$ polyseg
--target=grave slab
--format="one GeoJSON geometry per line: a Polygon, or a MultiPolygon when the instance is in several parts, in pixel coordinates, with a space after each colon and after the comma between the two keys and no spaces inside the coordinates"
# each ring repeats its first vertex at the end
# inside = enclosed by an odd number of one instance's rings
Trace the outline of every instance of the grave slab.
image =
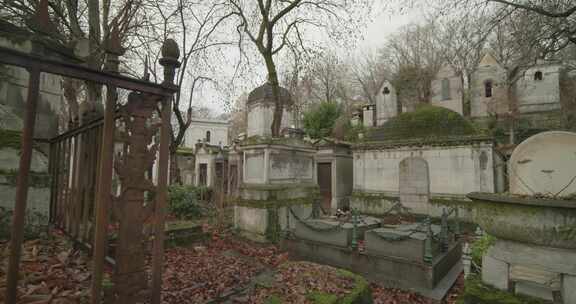
{"type": "MultiPolygon", "coordinates": [[[[426,230],[417,224],[404,224],[400,225],[388,225],[384,227],[367,231],[365,234],[366,253],[376,255],[401,257],[407,259],[420,262],[424,262],[425,248],[425,244],[427,237],[426,230]]],[[[438,243],[433,242],[432,252],[433,256],[437,255],[439,251],[438,243]]],[[[440,231],[440,227],[436,224],[431,226],[434,235],[438,235],[440,231]]]]}
{"type": "MultiPolygon", "coordinates": [[[[342,247],[351,247],[353,231],[353,224],[348,222],[342,222],[332,219],[311,219],[309,220],[297,220],[294,232],[295,237],[302,239],[342,247]]],[[[380,222],[378,219],[364,216],[357,226],[357,240],[364,240],[364,233],[368,230],[376,228],[380,226],[380,222]]]]}

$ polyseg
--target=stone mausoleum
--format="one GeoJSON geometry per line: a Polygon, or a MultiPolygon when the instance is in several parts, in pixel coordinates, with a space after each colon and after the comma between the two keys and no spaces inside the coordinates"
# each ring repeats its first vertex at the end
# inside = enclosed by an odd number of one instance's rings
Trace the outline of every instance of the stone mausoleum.
{"type": "Polygon", "coordinates": [[[390,119],[380,127],[369,130],[365,136],[365,140],[353,146],[354,178],[354,191],[350,200],[351,207],[359,209],[362,213],[378,215],[389,209],[394,203],[399,202],[416,214],[440,215],[442,208],[446,206],[465,205],[471,203],[466,197],[467,193],[478,191],[495,193],[504,190],[502,159],[495,150],[492,138],[480,134],[473,125],[459,114],[446,108],[428,105],[424,105],[411,112],[405,113],[390,119]]]}
{"type": "Polygon", "coordinates": [[[318,198],[318,189],[315,170],[315,160],[316,148],[309,142],[303,140],[301,133],[289,128],[292,120],[292,102],[290,94],[286,89],[280,88],[280,98],[283,105],[282,123],[284,136],[275,138],[271,136],[271,125],[275,103],[271,84],[267,83],[251,92],[247,101],[248,114],[247,137],[239,146],[242,157],[242,175],[239,193],[240,197],[235,207],[234,218],[235,226],[243,235],[255,240],[275,240],[281,231],[293,224],[291,211],[304,216],[310,215],[312,211],[312,205],[318,198]]]}

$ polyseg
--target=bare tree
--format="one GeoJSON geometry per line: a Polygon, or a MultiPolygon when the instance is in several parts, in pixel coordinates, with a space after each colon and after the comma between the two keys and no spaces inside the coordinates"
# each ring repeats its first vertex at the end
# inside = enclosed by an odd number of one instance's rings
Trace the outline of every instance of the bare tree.
{"type": "Polygon", "coordinates": [[[359,92],[362,97],[371,104],[377,104],[375,99],[381,87],[385,80],[391,78],[391,73],[382,58],[377,53],[373,52],[371,53],[365,53],[359,56],[356,61],[352,65],[353,81],[359,88],[359,92]]]}
{"type": "MultiPolygon", "coordinates": [[[[0,15],[4,18],[19,25],[27,27],[31,30],[48,36],[64,45],[76,46],[88,41],[88,53],[85,59],[90,67],[97,69],[103,69],[105,55],[113,30],[117,35],[123,44],[135,31],[141,6],[139,0],[124,0],[120,1],[100,0],[89,0],[84,2],[73,0],[51,1],[21,0],[17,1],[0,1],[0,15]],[[47,28],[39,26],[36,18],[46,18],[50,20],[51,25],[47,28]],[[46,16],[36,16],[40,12],[48,12],[46,16]]],[[[102,106],[102,86],[92,83],[82,83],[75,80],[64,78],[64,93],[68,106],[69,119],[73,121],[82,119],[82,109],[88,111],[95,111],[102,106]],[[79,99],[84,98],[84,103],[79,99]]]]}
{"type": "Polygon", "coordinates": [[[275,103],[274,115],[271,130],[273,136],[279,136],[283,109],[283,105],[279,97],[279,77],[275,59],[289,44],[303,52],[309,50],[311,46],[310,41],[306,40],[307,31],[311,29],[324,29],[327,35],[338,36],[342,40],[350,41],[357,29],[357,25],[361,22],[358,13],[370,8],[373,0],[319,0],[315,1],[297,0],[228,0],[224,1],[238,19],[237,26],[239,37],[238,45],[242,53],[246,50],[245,41],[248,40],[255,48],[265,64],[269,83],[272,87],[275,103]]]}
{"type": "Polygon", "coordinates": [[[400,99],[404,106],[411,107],[418,103],[425,103],[430,101],[432,93],[431,90],[431,82],[434,78],[444,62],[445,45],[441,43],[437,24],[433,21],[428,21],[425,25],[411,24],[402,29],[390,39],[383,51],[383,55],[394,69],[394,76],[392,81],[398,92],[400,99]]]}
{"type": "Polygon", "coordinates": [[[171,36],[175,37],[180,47],[181,59],[181,66],[177,73],[176,77],[179,88],[173,99],[173,116],[172,139],[170,147],[171,156],[171,182],[180,183],[176,158],[176,152],[181,145],[194,117],[207,118],[213,116],[209,108],[195,106],[195,98],[199,97],[199,93],[206,85],[217,85],[216,75],[218,71],[218,53],[232,42],[219,35],[220,28],[227,18],[234,16],[218,2],[201,2],[189,0],[179,0],[164,2],[152,0],[147,0],[144,4],[146,8],[145,22],[142,31],[132,39],[133,49],[131,55],[136,62],[143,63],[147,73],[151,75],[152,81],[159,81],[162,71],[159,67],[160,47],[165,37],[171,36]]]}
{"type": "Polygon", "coordinates": [[[457,9],[477,9],[490,10],[494,12],[492,22],[497,23],[516,19],[520,16],[525,15],[529,16],[528,22],[524,22],[525,27],[523,30],[531,29],[535,31],[530,33],[531,39],[547,48],[554,49],[562,49],[566,47],[570,44],[576,44],[576,4],[571,0],[462,0],[448,1],[457,9]]]}

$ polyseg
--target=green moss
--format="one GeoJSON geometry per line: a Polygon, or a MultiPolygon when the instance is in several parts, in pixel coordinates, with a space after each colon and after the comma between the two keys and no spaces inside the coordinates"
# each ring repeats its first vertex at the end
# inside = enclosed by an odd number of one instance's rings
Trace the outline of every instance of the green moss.
{"type": "Polygon", "coordinates": [[[351,196],[351,198],[360,200],[366,202],[376,202],[380,203],[382,201],[394,202],[398,202],[399,201],[399,197],[378,193],[373,193],[361,191],[354,191],[351,196]]]}
{"type": "Polygon", "coordinates": [[[176,154],[186,156],[195,155],[194,150],[195,149],[185,147],[181,147],[177,149],[176,154]]]}
{"type": "Polygon", "coordinates": [[[280,145],[301,146],[307,146],[312,147],[311,143],[306,142],[300,139],[295,138],[277,137],[261,136],[255,135],[257,136],[251,136],[244,140],[241,144],[242,146],[261,145],[280,145]]]}
{"type": "Polygon", "coordinates": [[[272,243],[277,244],[280,240],[281,227],[279,220],[279,212],[278,207],[271,207],[267,209],[267,224],[265,233],[266,239],[272,243]]]}
{"type": "Polygon", "coordinates": [[[244,200],[240,199],[235,202],[235,205],[238,206],[254,208],[259,209],[264,209],[286,207],[301,205],[312,205],[315,201],[319,199],[319,196],[310,196],[303,198],[292,199],[280,200],[268,200],[264,201],[254,200],[244,200]]]}
{"type": "Polygon", "coordinates": [[[307,295],[307,298],[315,304],[333,304],[337,303],[338,299],[336,295],[315,291],[311,292],[307,295]]]}
{"type": "Polygon", "coordinates": [[[283,302],[281,298],[277,295],[272,295],[266,299],[265,304],[282,304],[283,302]]]}
{"type": "Polygon", "coordinates": [[[344,270],[339,270],[338,273],[343,276],[353,278],[355,281],[355,285],[353,290],[337,303],[340,304],[367,304],[372,303],[372,296],[370,288],[368,282],[363,277],[348,271],[344,270]]]}
{"type": "Polygon", "coordinates": [[[511,293],[502,291],[492,287],[483,284],[477,275],[472,275],[466,279],[464,293],[459,298],[457,302],[459,304],[541,304],[550,303],[543,300],[536,299],[519,295],[515,295],[511,293]]]}
{"type": "Polygon", "coordinates": [[[195,229],[200,227],[200,225],[192,221],[170,221],[172,222],[167,222],[166,225],[165,231],[168,232],[174,231],[191,229],[195,229]]]}
{"type": "Polygon", "coordinates": [[[461,209],[465,209],[469,211],[473,209],[473,202],[461,199],[453,198],[445,198],[431,197],[429,200],[430,204],[438,206],[455,207],[457,207],[461,209]]]}
{"type": "Polygon", "coordinates": [[[451,136],[473,135],[480,134],[471,123],[459,114],[446,108],[428,105],[422,105],[412,112],[403,113],[391,119],[381,127],[373,131],[371,138],[374,140],[402,140],[412,138],[425,138],[451,136]]]}
{"type": "Polygon", "coordinates": [[[21,141],[21,132],[19,131],[0,129],[0,148],[11,148],[19,150],[20,149],[21,141]]]}
{"type": "MultiPolygon", "coordinates": [[[[39,188],[43,188],[50,187],[51,183],[51,176],[47,173],[41,173],[30,171],[28,178],[28,182],[30,187],[39,188]]],[[[4,170],[0,169],[0,176],[3,176],[5,179],[7,184],[10,185],[15,186],[17,181],[18,171],[14,170],[4,170]]]]}
{"type": "Polygon", "coordinates": [[[481,266],[482,264],[482,258],[490,247],[495,244],[496,238],[487,234],[481,238],[473,243],[471,247],[471,252],[472,260],[476,265],[481,266]]]}

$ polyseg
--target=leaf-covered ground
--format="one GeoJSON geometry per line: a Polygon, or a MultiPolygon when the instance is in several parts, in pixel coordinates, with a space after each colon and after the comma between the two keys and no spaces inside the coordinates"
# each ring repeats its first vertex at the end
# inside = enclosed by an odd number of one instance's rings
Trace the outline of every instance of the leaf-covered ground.
{"type": "MultiPolygon", "coordinates": [[[[36,240],[26,241],[23,245],[21,259],[21,278],[19,288],[19,304],[29,303],[40,304],[51,303],[56,304],[83,303],[87,302],[90,282],[89,259],[84,253],[72,249],[62,235],[55,234],[48,240],[36,240]]],[[[9,249],[7,242],[0,242],[0,256],[1,260],[0,271],[0,303],[4,303],[6,283],[6,269],[8,262],[9,249]]]]}
{"type": "MultiPolygon", "coordinates": [[[[208,241],[202,244],[196,244],[185,247],[167,248],[165,256],[166,260],[163,284],[163,303],[169,304],[184,303],[262,303],[272,295],[280,296],[284,299],[283,303],[306,303],[310,298],[310,290],[343,297],[353,289],[355,280],[340,275],[331,268],[309,263],[287,263],[288,255],[281,252],[274,246],[258,244],[236,238],[230,234],[221,234],[213,233],[208,241]],[[271,273],[268,288],[258,288],[267,285],[254,279],[271,273]]],[[[31,303],[37,304],[52,303],[58,304],[77,303],[86,303],[90,284],[90,260],[84,252],[72,249],[70,244],[61,234],[53,234],[50,240],[37,240],[24,242],[21,269],[22,278],[19,286],[20,304],[31,303]]],[[[430,303],[417,295],[398,290],[382,288],[376,284],[370,284],[375,304],[389,304],[430,303]]],[[[6,279],[5,271],[8,258],[8,246],[6,242],[0,242],[0,303],[4,302],[6,279]]],[[[461,289],[460,281],[448,296],[445,303],[452,304],[461,289]]]]}

